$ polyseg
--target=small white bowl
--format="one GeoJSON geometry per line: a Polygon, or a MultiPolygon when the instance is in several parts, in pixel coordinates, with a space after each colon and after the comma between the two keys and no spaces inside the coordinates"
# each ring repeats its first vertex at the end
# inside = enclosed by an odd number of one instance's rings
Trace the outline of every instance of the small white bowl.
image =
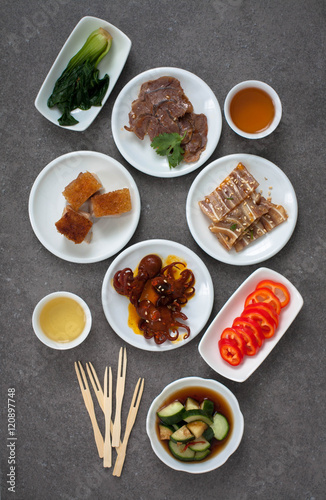
{"type": "Polygon", "coordinates": [[[252,139],[259,139],[270,135],[276,128],[281,120],[282,112],[282,105],[279,97],[273,88],[264,82],[253,80],[248,80],[238,84],[229,91],[225,100],[224,107],[224,115],[231,129],[239,135],[245,138],[252,139]],[[236,126],[233,121],[230,114],[230,105],[233,98],[240,90],[246,89],[247,88],[257,88],[266,92],[271,98],[273,102],[275,110],[274,118],[271,124],[263,131],[255,133],[249,133],[245,132],[236,126]]]}
{"type": "Polygon", "coordinates": [[[70,349],[79,345],[85,340],[89,333],[91,328],[92,320],[90,309],[83,299],[76,295],[70,292],[58,291],[45,296],[35,307],[32,318],[32,323],[34,331],[39,340],[49,347],[58,350],[65,350],[70,349]],[[40,314],[45,305],[51,300],[60,297],[65,297],[73,299],[82,307],[85,313],[85,326],[81,334],[73,340],[65,343],[56,342],[45,335],[40,325],[40,314]]]}
{"type": "Polygon", "coordinates": [[[155,398],[150,407],[147,415],[146,428],[153,450],[159,459],[168,466],[176,470],[196,474],[208,472],[222,466],[237,449],[242,439],[244,428],[244,419],[237,400],[233,393],[226,387],[217,381],[210,379],[205,379],[198,377],[186,377],[175,381],[171,383],[155,398]],[[232,434],[226,446],[217,454],[203,461],[193,462],[182,462],[173,457],[165,448],[159,438],[156,431],[157,419],[157,412],[171,394],[187,387],[204,387],[221,395],[228,403],[233,414],[233,425],[232,434]]]}

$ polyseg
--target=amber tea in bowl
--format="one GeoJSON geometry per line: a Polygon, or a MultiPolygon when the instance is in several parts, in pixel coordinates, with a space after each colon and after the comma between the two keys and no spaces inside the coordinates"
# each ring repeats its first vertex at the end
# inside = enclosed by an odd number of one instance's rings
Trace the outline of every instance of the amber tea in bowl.
{"type": "Polygon", "coordinates": [[[262,82],[252,80],[241,83],[237,85],[229,92],[225,101],[224,110],[226,119],[230,127],[239,135],[246,138],[255,139],[261,138],[266,136],[273,132],[279,123],[282,115],[282,108],[280,100],[276,92],[268,85],[262,82]]]}

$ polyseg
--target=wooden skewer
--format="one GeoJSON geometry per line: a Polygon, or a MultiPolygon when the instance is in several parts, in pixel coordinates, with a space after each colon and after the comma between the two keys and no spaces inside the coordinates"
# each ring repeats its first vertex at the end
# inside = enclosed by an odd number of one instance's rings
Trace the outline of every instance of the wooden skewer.
{"type": "Polygon", "coordinates": [[[103,438],[98,425],[95,414],[94,407],[90,391],[85,373],[83,368],[80,362],[74,362],[75,369],[80,387],[86,408],[90,417],[93,429],[96,444],[98,452],[100,458],[103,458],[104,454],[104,443],[103,438]]]}
{"type": "Polygon", "coordinates": [[[139,378],[135,388],[129,411],[127,419],[125,432],[122,444],[117,449],[118,454],[113,471],[113,475],[120,477],[125,459],[127,446],[130,434],[134,424],[138,410],[144,387],[144,379],[139,378]],[[137,395],[137,401],[135,400],[137,395]]]}
{"type": "Polygon", "coordinates": [[[104,412],[104,407],[103,390],[100,383],[96,372],[91,362],[87,363],[86,362],[86,366],[87,372],[93,388],[98,401],[99,405],[103,412],[104,412]]]}
{"type": "Polygon", "coordinates": [[[104,381],[104,404],[105,426],[104,453],[103,466],[109,468],[112,466],[112,456],[111,433],[110,426],[111,422],[112,406],[112,371],[110,366],[109,371],[109,382],[108,379],[108,371],[107,366],[105,370],[104,381]]]}
{"type": "Polygon", "coordinates": [[[125,387],[127,360],[126,348],[121,347],[119,353],[118,368],[116,390],[116,400],[115,417],[113,427],[112,442],[112,446],[116,448],[119,447],[120,442],[121,428],[121,410],[125,387]]]}

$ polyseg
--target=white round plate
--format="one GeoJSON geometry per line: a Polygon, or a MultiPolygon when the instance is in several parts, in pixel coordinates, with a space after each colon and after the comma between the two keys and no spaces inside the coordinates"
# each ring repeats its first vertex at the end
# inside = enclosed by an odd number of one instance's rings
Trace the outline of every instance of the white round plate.
{"type": "Polygon", "coordinates": [[[159,352],[174,349],[185,345],[201,332],[209,318],[213,307],[214,292],[212,280],[209,271],[203,262],[193,251],[178,243],[167,240],[154,239],[138,243],[126,249],[117,256],[108,269],[104,278],[102,288],[102,303],[105,315],[113,330],[126,342],[140,349],[159,352]],[[189,318],[185,321],[180,320],[190,327],[191,333],[187,339],[183,339],[184,329],[180,329],[179,340],[173,342],[167,341],[160,345],[155,344],[154,339],[146,339],[141,335],[135,333],[128,325],[128,311],[129,299],[117,293],[113,287],[112,281],[116,272],[127,267],[134,270],[142,258],[149,254],[158,254],[163,260],[170,255],[186,261],[188,268],[192,270],[195,276],[195,294],[181,310],[189,318]]]}
{"type": "Polygon", "coordinates": [[[220,106],[214,94],[205,82],[195,75],[182,69],[168,67],[166,68],[155,68],[144,72],[132,79],[122,90],[116,100],[112,112],[112,131],[114,140],[120,152],[129,163],[142,172],[157,177],[176,177],[190,173],[205,163],[213,153],[219,141],[222,127],[222,118],[220,106]],[[177,167],[170,169],[166,158],[158,155],[150,145],[150,140],[147,135],[142,141],[132,132],[127,131],[124,127],[129,125],[129,114],[132,102],[137,99],[142,84],[148,81],[156,79],[163,76],[171,76],[177,78],[194,108],[194,112],[198,114],[203,113],[207,116],[208,128],[207,146],[197,162],[189,163],[181,162],[177,167]]]}
{"type": "Polygon", "coordinates": [[[206,166],[195,179],[189,191],[186,206],[187,221],[191,233],[198,245],[208,254],[217,260],[231,265],[247,265],[259,263],[272,257],[282,249],[291,237],[297,221],[298,207],[295,192],[291,183],[283,171],[271,162],[261,157],[249,154],[233,154],[219,159],[206,166]],[[213,191],[230,173],[236,167],[239,162],[242,162],[259,183],[257,191],[261,190],[265,198],[271,197],[273,203],[283,205],[288,215],[288,219],[270,232],[250,244],[242,251],[238,253],[233,249],[228,252],[219,242],[215,235],[209,229],[210,221],[208,217],[204,215],[197,203],[213,191]]]}
{"type": "Polygon", "coordinates": [[[114,159],[100,153],[89,151],[78,151],[63,155],[54,160],[43,169],[36,179],[32,188],[29,199],[29,214],[31,225],[39,241],[53,254],[67,261],[78,263],[94,263],[110,257],[122,249],[129,241],[137,227],[140,215],[140,198],[137,186],[129,172],[119,163],[114,159]],[[126,187],[130,190],[132,206],[132,210],[120,217],[95,219],[93,226],[93,235],[90,243],[76,244],[66,238],[58,232],[54,223],[61,218],[66,202],[62,194],[64,188],[82,172],[87,171],[96,174],[100,180],[106,192],[126,187]]]}

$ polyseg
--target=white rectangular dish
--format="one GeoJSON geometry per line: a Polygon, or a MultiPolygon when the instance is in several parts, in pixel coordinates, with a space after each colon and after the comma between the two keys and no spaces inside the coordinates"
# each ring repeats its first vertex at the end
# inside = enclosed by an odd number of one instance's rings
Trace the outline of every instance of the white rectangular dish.
{"type": "Polygon", "coordinates": [[[199,352],[208,365],[219,374],[231,380],[238,382],[243,382],[258,368],[282,337],[285,333],[303,306],[303,298],[291,282],[279,273],[270,269],[262,267],[251,274],[235,292],[225,304],[207,329],[198,347],[199,352]],[[232,366],[222,359],[219,351],[218,344],[222,331],[227,327],[231,327],[234,319],[241,314],[244,308],[244,302],[249,293],[253,292],[257,284],[264,279],[282,283],[287,287],[291,297],[290,303],[280,312],[279,324],[273,337],[265,340],[257,353],[253,356],[245,356],[241,364],[237,366],[232,366]]]}
{"type": "Polygon", "coordinates": [[[110,23],[95,17],[88,16],[81,19],[74,29],[62,48],[51,68],[35,100],[35,107],[41,114],[51,122],[62,128],[69,129],[75,131],[83,131],[89,127],[103,107],[114,87],[119,77],[127,59],[131,48],[131,41],[124,33],[110,23]],[[86,41],[88,37],[92,32],[101,27],[108,31],[113,36],[112,45],[108,53],[101,61],[98,66],[100,73],[100,79],[106,74],[110,75],[109,86],[102,102],[102,106],[92,107],[89,110],[83,111],[79,109],[72,111],[72,115],[80,122],[75,125],[71,126],[60,126],[57,119],[62,115],[56,107],[50,109],[46,104],[53,90],[55,83],[65,69],[71,58],[76,54],[86,41]]]}

